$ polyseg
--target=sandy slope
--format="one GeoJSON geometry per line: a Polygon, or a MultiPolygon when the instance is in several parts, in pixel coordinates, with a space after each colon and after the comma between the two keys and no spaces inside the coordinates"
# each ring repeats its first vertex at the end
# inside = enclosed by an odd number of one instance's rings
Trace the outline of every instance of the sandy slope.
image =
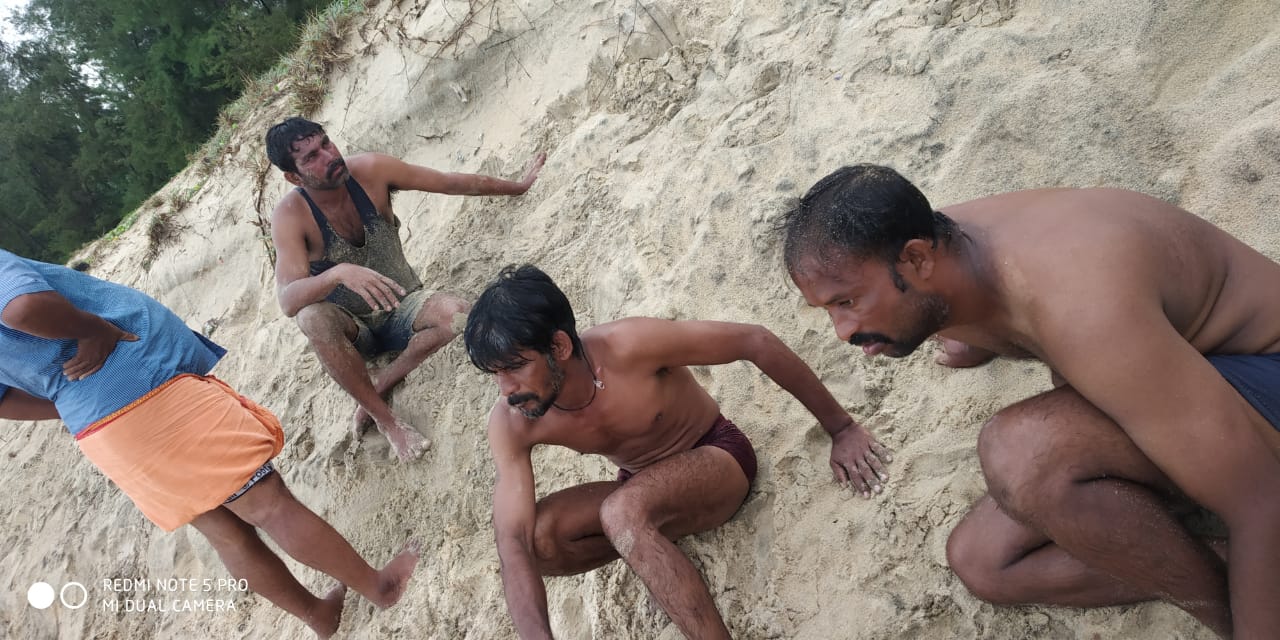
{"type": "MultiPolygon", "coordinates": [[[[823,313],[806,308],[783,274],[771,224],[792,198],[839,164],[862,161],[889,163],[913,178],[938,205],[997,191],[1048,185],[1125,186],[1177,202],[1280,259],[1280,81],[1280,28],[1269,0],[1139,2],[990,0],[734,1],[390,0],[374,5],[358,23],[319,119],[347,153],[376,149],[441,169],[516,175],[536,149],[551,153],[540,181],[519,199],[397,195],[408,253],[429,285],[472,295],[506,263],[531,260],[554,275],[574,300],[583,326],[631,314],[762,322],[816,367],[838,397],[898,452],[889,493],[867,502],[843,496],[829,481],[826,438],[801,406],[744,363],[696,372],[760,448],[761,476],[742,512],[727,527],[682,543],[703,571],[731,629],[742,638],[1210,638],[1189,617],[1163,603],[1089,612],[1045,608],[997,609],[974,600],[945,567],[945,535],[984,488],[973,447],[981,423],[1002,406],[1048,387],[1043,367],[1010,361],[960,373],[940,369],[923,352],[905,361],[869,360],[835,340],[823,313]]],[[[382,613],[352,596],[342,632],[352,637],[510,638],[489,521],[492,472],[481,424],[496,391],[453,343],[398,389],[394,405],[435,439],[435,449],[420,463],[404,467],[386,462],[386,446],[372,440],[352,454],[345,436],[352,405],[323,374],[296,328],[277,308],[267,256],[254,221],[288,186],[266,163],[259,135],[284,114],[277,104],[264,112],[210,176],[180,175],[165,191],[195,194],[178,216],[183,236],[142,270],[147,217],[115,245],[95,248],[94,274],[142,288],[233,350],[215,373],[280,414],[289,434],[280,462],[293,491],[379,563],[410,533],[426,541],[423,563],[402,605],[382,613]]],[[[0,444],[5,491],[0,492],[0,637],[306,637],[301,624],[252,595],[235,598],[236,612],[147,614],[102,611],[101,600],[157,594],[110,594],[100,584],[107,578],[227,577],[209,546],[191,529],[164,536],[83,460],[57,424],[4,424],[0,444]],[[38,611],[25,604],[26,589],[35,580],[89,585],[89,607],[38,611]]],[[[628,570],[616,566],[582,577],[549,581],[553,625],[564,638],[679,638],[628,570]]],[[[547,450],[536,457],[540,493],[613,473],[600,459],[547,450]]],[[[328,584],[319,573],[294,565],[305,584],[319,590],[328,584]]]]}

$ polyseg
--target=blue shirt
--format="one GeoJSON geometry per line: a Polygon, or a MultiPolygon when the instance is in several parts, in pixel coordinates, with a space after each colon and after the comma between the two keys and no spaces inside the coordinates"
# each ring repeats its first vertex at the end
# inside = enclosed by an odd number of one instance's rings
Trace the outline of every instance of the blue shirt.
{"type": "Polygon", "coordinates": [[[206,375],[225,353],[224,349],[189,328],[175,314],[150,297],[134,289],[104,281],[65,267],[25,259],[0,249],[0,312],[19,295],[50,291],[57,292],[82,311],[94,314],[139,337],[137,342],[119,342],[100,370],[79,381],[68,381],[61,368],[76,352],[76,339],[46,339],[22,332],[0,323],[0,400],[11,386],[39,398],[51,400],[73,436],[95,422],[124,407],[181,373],[206,375]]]}

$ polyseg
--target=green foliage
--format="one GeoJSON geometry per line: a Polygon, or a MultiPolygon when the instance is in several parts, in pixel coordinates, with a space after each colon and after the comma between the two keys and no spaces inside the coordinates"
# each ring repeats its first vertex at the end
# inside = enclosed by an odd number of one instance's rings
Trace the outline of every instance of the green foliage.
{"type": "Polygon", "coordinates": [[[0,196],[7,205],[0,213],[0,246],[30,257],[59,262],[87,240],[106,232],[186,165],[188,157],[216,130],[219,110],[241,92],[247,79],[260,75],[296,46],[299,29],[307,14],[328,3],[317,0],[33,0],[19,23],[29,39],[15,47],[0,47],[0,168],[4,173],[0,196]]]}

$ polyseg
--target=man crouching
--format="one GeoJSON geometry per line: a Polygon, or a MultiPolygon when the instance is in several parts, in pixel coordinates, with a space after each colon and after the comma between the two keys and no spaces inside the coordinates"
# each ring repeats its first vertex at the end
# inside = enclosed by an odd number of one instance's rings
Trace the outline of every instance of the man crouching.
{"type": "Polygon", "coordinates": [[[577,335],[572,307],[553,281],[535,266],[506,267],[475,303],[463,335],[468,353],[475,366],[496,376],[501,396],[489,415],[488,435],[497,471],[493,518],[507,604],[521,638],[551,638],[543,575],[569,575],[589,571],[622,557],[685,636],[692,638],[729,638],[729,634],[697,569],[671,540],[726,523],[744,501],[756,471],[756,456],[746,436],[721,413],[717,403],[696,381],[687,367],[749,360],[804,404],[833,438],[831,464],[838,482],[851,484],[865,496],[881,490],[889,453],[839,405],[810,369],[773,334],[761,326],[719,322],[627,318],[595,327],[577,335]],[[601,454],[619,467],[617,479],[573,486],[536,500],[530,450],[537,444],[561,445],[579,452],[601,454]]]}

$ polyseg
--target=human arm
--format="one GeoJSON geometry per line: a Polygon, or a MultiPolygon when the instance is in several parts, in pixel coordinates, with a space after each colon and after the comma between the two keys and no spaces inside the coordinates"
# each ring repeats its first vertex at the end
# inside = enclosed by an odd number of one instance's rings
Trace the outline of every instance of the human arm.
{"type": "Polygon", "coordinates": [[[83,311],[54,290],[20,295],[12,299],[0,312],[0,322],[12,329],[38,337],[57,340],[76,339],[76,351],[72,358],[63,364],[63,373],[70,380],[80,380],[98,371],[121,341],[137,341],[137,336],[94,314],[83,311]]]}
{"type": "Polygon", "coordinates": [[[490,414],[489,441],[497,472],[493,501],[493,521],[506,603],[519,637],[525,639],[552,638],[547,607],[545,586],[536,565],[534,553],[534,527],[536,519],[536,505],[530,447],[516,441],[507,423],[510,419],[509,410],[499,403],[490,414]]]}
{"type": "Polygon", "coordinates": [[[276,276],[278,301],[286,316],[293,317],[304,307],[324,300],[337,286],[342,285],[361,296],[372,310],[391,310],[398,306],[400,297],[406,295],[404,289],[392,279],[373,270],[356,264],[340,263],[316,275],[311,276],[306,243],[306,233],[303,223],[308,212],[299,210],[296,199],[301,197],[290,195],[278,206],[272,217],[272,239],[276,254],[276,276]]]}
{"type": "Polygon", "coordinates": [[[0,385],[0,419],[27,421],[58,419],[61,418],[54,405],[51,401],[33,396],[18,389],[0,385]]]}
{"type": "Polygon", "coordinates": [[[865,497],[882,490],[882,482],[887,479],[885,464],[891,461],[891,454],[839,404],[810,368],[774,334],[764,326],[710,321],[672,321],[649,318],[632,318],[618,323],[623,342],[635,356],[652,359],[654,366],[689,366],[721,364],[743,360],[750,361],[768,377],[793,396],[813,414],[832,439],[830,463],[835,480],[842,485],[850,485],[865,497]]]}
{"type": "Polygon", "coordinates": [[[520,195],[528,191],[536,179],[545,161],[546,153],[540,152],[531,159],[522,178],[518,182],[479,174],[441,172],[427,167],[406,163],[395,157],[371,153],[372,173],[383,178],[389,189],[423,191],[448,195],[520,195]]]}

